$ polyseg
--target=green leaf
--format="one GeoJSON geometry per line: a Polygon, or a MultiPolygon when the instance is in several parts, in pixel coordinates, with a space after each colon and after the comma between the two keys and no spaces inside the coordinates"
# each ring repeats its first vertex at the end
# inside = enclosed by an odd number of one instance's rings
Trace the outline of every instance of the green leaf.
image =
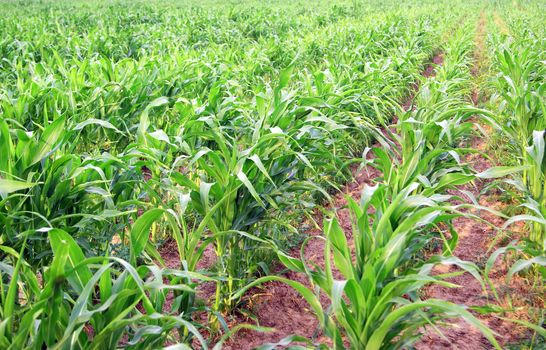
{"type": "Polygon", "coordinates": [[[21,190],[31,188],[36,185],[36,183],[26,182],[21,181],[4,179],[0,178],[0,194],[7,194],[21,190]]]}
{"type": "Polygon", "coordinates": [[[440,312],[450,313],[462,317],[466,322],[480,330],[484,336],[488,339],[495,348],[501,350],[500,346],[494,337],[492,331],[464,308],[464,307],[442,300],[430,299],[425,301],[410,303],[402,306],[394,310],[388,315],[377,329],[372,334],[366,347],[366,350],[380,350],[383,346],[387,333],[399,320],[408,315],[421,309],[430,307],[440,312]]]}
{"type": "Polygon", "coordinates": [[[12,147],[12,142],[10,132],[8,125],[3,118],[0,121],[0,176],[4,177],[5,173],[9,174],[11,173],[12,151],[13,145],[12,147]]]}
{"type": "MultiPolygon", "coordinates": [[[[23,253],[26,245],[26,241],[22,245],[21,252],[17,255],[19,256],[11,274],[11,278],[7,292],[3,301],[3,319],[7,319],[7,324],[4,326],[11,332],[12,330],[11,328],[15,311],[16,299],[18,296],[18,291],[19,273],[21,269],[24,260],[20,257],[23,253]]],[[[4,295],[1,296],[4,297],[4,295]]]]}
{"type": "Polygon", "coordinates": [[[117,133],[123,134],[122,133],[122,132],[112,124],[106,120],[102,120],[93,118],[89,118],[89,119],[79,123],[72,129],[77,131],[82,129],[90,125],[97,125],[102,127],[105,128],[113,130],[117,133]]]}
{"type": "Polygon", "coordinates": [[[160,208],[156,208],[147,211],[141,216],[136,220],[132,227],[130,234],[130,259],[132,264],[136,264],[136,260],[138,256],[142,253],[149,239],[150,235],[150,229],[153,223],[159,219],[163,214],[164,210],[160,208]]]}
{"type": "Polygon", "coordinates": [[[301,343],[305,343],[309,346],[313,346],[311,340],[302,336],[295,335],[291,335],[282,339],[276,343],[267,343],[260,346],[254,350],[272,350],[282,348],[286,348],[292,350],[305,350],[310,348],[305,346],[294,345],[289,345],[295,342],[301,343]],[[291,347],[286,347],[289,346],[291,347]]]}
{"type": "Polygon", "coordinates": [[[64,133],[65,119],[64,117],[60,117],[54,121],[46,128],[41,136],[37,146],[33,151],[33,156],[31,161],[29,165],[32,165],[42,160],[53,148],[59,140],[64,133]]]}
{"type": "MultiPolygon", "coordinates": [[[[54,256],[58,256],[60,254],[66,254],[66,270],[72,269],[86,259],[81,249],[73,238],[65,231],[58,229],[51,229],[48,233],[50,243],[54,256]]],[[[67,276],[68,281],[77,293],[81,293],[84,287],[92,277],[92,273],[88,267],[84,265],[85,266],[79,266],[72,275],[67,276]]]]}
{"type": "Polygon", "coordinates": [[[284,89],[287,86],[293,71],[294,66],[292,65],[290,65],[290,66],[282,70],[281,71],[279,75],[279,84],[278,88],[280,89],[284,89]]]}
{"type": "Polygon", "coordinates": [[[237,177],[244,185],[249,191],[255,200],[263,207],[264,205],[263,201],[260,199],[259,195],[247,177],[245,173],[241,170],[237,173],[237,177]]]}
{"type": "Polygon", "coordinates": [[[480,173],[476,174],[476,177],[483,179],[488,179],[499,178],[503,177],[520,172],[528,168],[527,166],[519,166],[515,167],[509,166],[499,166],[497,167],[492,167],[480,173]]]}
{"type": "Polygon", "coordinates": [[[169,103],[169,99],[167,97],[163,96],[158,98],[157,98],[151,102],[150,102],[146,108],[150,109],[151,108],[158,107],[169,103]]]}
{"type": "Polygon", "coordinates": [[[534,265],[546,266],[546,257],[544,256],[536,256],[536,257],[526,260],[520,260],[513,264],[509,271],[508,272],[506,278],[507,282],[508,280],[509,282],[513,275],[534,265]]]}

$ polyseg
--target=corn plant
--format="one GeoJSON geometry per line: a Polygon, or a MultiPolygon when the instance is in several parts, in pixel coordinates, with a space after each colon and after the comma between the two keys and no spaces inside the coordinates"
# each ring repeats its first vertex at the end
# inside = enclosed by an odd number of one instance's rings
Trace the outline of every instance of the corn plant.
{"type": "MultiPolygon", "coordinates": [[[[304,154],[300,152],[302,148],[276,125],[261,125],[272,121],[264,121],[253,130],[251,147],[242,150],[240,141],[234,140],[212,119],[199,118],[186,123],[182,137],[184,143],[192,152],[184,173],[173,171],[170,176],[171,182],[190,190],[188,198],[197,214],[207,219],[204,223],[210,232],[218,260],[217,264],[221,278],[218,284],[215,300],[215,309],[224,312],[232,309],[231,301],[225,298],[233,294],[247,279],[258,272],[264,241],[273,238],[267,236],[267,231],[256,225],[266,217],[268,208],[278,208],[278,198],[284,197],[287,192],[299,191],[310,187],[296,176],[299,162],[306,162],[311,165],[304,154]]],[[[286,103],[280,103],[279,110],[274,110],[273,116],[280,115],[286,103]]],[[[199,226],[202,234],[204,228],[203,224],[199,226]]],[[[198,243],[194,239],[193,248],[198,243]]]]}
{"type": "MultiPolygon", "coordinates": [[[[39,133],[28,133],[22,128],[10,128],[5,118],[0,120],[0,145],[1,150],[0,181],[0,221],[5,229],[0,236],[2,242],[18,250],[23,240],[20,233],[43,227],[62,227],[82,242],[87,241],[86,248],[95,252],[108,250],[108,241],[128,223],[128,216],[133,210],[138,201],[132,202],[138,175],[123,163],[132,161],[130,156],[119,158],[106,154],[95,157],[85,157],[63,152],[72,133],[66,130],[66,118],[58,118],[39,133]]],[[[35,230],[28,242],[28,248],[25,252],[26,260],[34,265],[47,262],[48,249],[47,236],[35,230]]]]}
{"type": "Polygon", "coordinates": [[[324,223],[324,268],[314,265],[310,266],[305,260],[296,259],[280,252],[279,257],[288,268],[307,274],[315,290],[309,288],[298,282],[275,276],[261,278],[247,286],[245,290],[257,284],[272,280],[282,281],[295,289],[309,304],[316,315],[324,334],[332,339],[334,349],[344,349],[346,342],[354,349],[397,349],[409,346],[419,338],[421,327],[454,317],[461,317],[481,330],[496,348],[500,348],[491,331],[461,306],[435,299],[420,300],[418,290],[427,284],[437,284],[449,287],[456,287],[451,283],[444,281],[442,275],[430,276],[431,268],[438,264],[453,264],[469,272],[483,283],[477,268],[471,263],[460,261],[454,257],[444,258],[436,257],[415,266],[414,255],[435,236],[434,226],[447,222],[457,215],[444,201],[448,199],[441,196],[427,196],[411,193],[419,184],[413,184],[388,201],[388,186],[365,187],[360,204],[349,198],[349,204],[353,218],[352,242],[347,240],[336,218],[326,219],[324,223]],[[324,293],[329,299],[328,304],[321,304],[320,293],[324,293]],[[376,214],[369,214],[371,207],[376,214]]]}
{"type": "Polygon", "coordinates": [[[31,267],[23,258],[27,238],[25,238],[20,253],[7,246],[0,246],[7,257],[1,264],[2,269],[2,320],[0,328],[0,342],[3,348],[62,348],[73,347],[94,349],[118,347],[121,343],[130,348],[145,348],[161,346],[167,341],[186,342],[195,336],[205,349],[206,343],[191,320],[193,305],[195,280],[208,278],[188,271],[168,270],[153,266],[138,265],[137,259],[145,250],[150,225],[157,213],[153,211],[146,213],[135,222],[130,233],[131,263],[116,257],[86,257],[74,239],[63,230],[51,229],[47,232],[53,255],[53,262],[36,276],[31,267]]]}

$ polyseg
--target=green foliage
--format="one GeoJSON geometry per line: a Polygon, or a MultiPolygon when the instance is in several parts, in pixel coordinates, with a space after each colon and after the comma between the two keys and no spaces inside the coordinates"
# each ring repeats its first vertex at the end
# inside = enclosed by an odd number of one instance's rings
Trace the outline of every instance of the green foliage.
{"type": "MultiPolygon", "coordinates": [[[[475,175],[459,163],[459,158],[463,150],[453,147],[471,132],[471,128],[458,122],[469,118],[472,109],[466,106],[465,95],[454,89],[455,95],[431,100],[429,96],[443,96],[434,90],[426,92],[425,101],[418,103],[416,111],[408,111],[398,122],[399,135],[393,134],[396,140],[382,139],[382,148],[374,149],[376,157],[369,164],[376,166],[384,175],[374,187],[365,186],[359,203],[348,197],[348,204],[352,217],[352,232],[345,233],[334,216],[324,221],[324,267],[306,261],[304,257],[305,243],[301,249],[302,260],[296,259],[279,251],[279,259],[290,269],[307,274],[313,290],[298,282],[279,277],[263,277],[243,289],[239,294],[257,284],[273,280],[281,281],[292,287],[306,300],[317,317],[324,332],[332,341],[334,349],[344,349],[348,344],[350,349],[397,349],[411,346],[422,333],[422,328],[452,317],[460,317],[479,329],[496,348],[501,349],[492,332],[462,306],[435,299],[421,300],[418,291],[427,284],[436,284],[446,287],[458,287],[444,280],[449,274],[430,275],[434,266],[441,264],[456,265],[463,272],[471,273],[485,288],[479,269],[472,263],[462,261],[451,255],[459,239],[452,225],[452,219],[463,215],[459,206],[450,204],[457,196],[447,194],[447,190],[469,182],[478,177],[495,177],[516,169],[492,169],[475,175]],[[416,258],[417,254],[435,238],[444,242],[442,254],[423,261],[416,258]],[[447,238],[439,227],[450,228],[451,237],[447,238]],[[321,302],[321,293],[328,297],[328,303],[321,302]],[[444,132],[443,124],[449,124],[451,132],[444,132]],[[394,151],[399,144],[400,152],[394,151]]],[[[470,54],[470,49],[449,51],[449,48],[468,47],[471,35],[454,36],[447,44],[447,54],[464,57],[470,54]]],[[[446,61],[443,70],[449,76],[461,70],[460,60],[446,61]]],[[[430,79],[431,90],[441,86],[443,76],[430,79]]],[[[468,84],[470,78],[463,72],[463,77],[457,84],[468,84]]]]}
{"type": "Polygon", "coordinates": [[[520,193],[520,203],[527,213],[516,217],[511,222],[524,220],[529,222],[529,240],[542,248],[542,255],[546,250],[546,228],[544,220],[546,213],[546,189],[545,185],[546,173],[545,141],[546,121],[546,103],[544,97],[546,71],[543,58],[540,53],[544,51],[544,40],[539,38],[544,28],[530,26],[525,23],[517,23],[519,31],[516,37],[494,37],[495,50],[493,70],[496,74],[494,82],[496,93],[492,98],[492,102],[498,109],[497,119],[498,128],[503,136],[509,141],[507,149],[515,155],[515,161],[526,168],[520,177],[516,177],[512,183],[520,193]]]}
{"type": "MultiPolygon", "coordinates": [[[[200,335],[201,326],[215,338],[223,321],[240,306],[241,292],[262,280],[279,279],[268,275],[277,257],[294,270],[307,273],[312,283],[332,298],[332,310],[326,310],[312,290],[288,280],[311,304],[327,334],[339,348],[345,340],[372,348],[397,348],[414,342],[418,327],[457,314],[479,327],[490,338],[490,332],[459,306],[439,301],[418,299],[418,289],[429,283],[451,286],[439,276],[429,276],[430,269],[437,263],[453,263],[478,276],[475,267],[450,256],[458,237],[450,222],[464,206],[449,205],[447,190],[480,178],[489,178],[524,171],[521,181],[515,175],[513,183],[529,189],[522,204],[529,212],[510,221],[531,220],[542,229],[532,240],[544,238],[544,156],[542,63],[537,45],[528,50],[511,42],[497,54],[499,98],[510,102],[501,111],[506,133],[518,141],[520,167],[497,167],[476,175],[460,158],[471,150],[461,148],[459,143],[473,132],[471,117],[477,113],[490,120],[493,114],[469,106],[472,21],[460,26],[460,18],[481,9],[481,2],[456,1],[450,8],[431,0],[418,3],[345,1],[305,3],[281,0],[236,2],[180,0],[168,2],[12,0],[0,2],[0,199],[0,348],[158,348],[171,344],[182,348],[210,346],[200,335]],[[367,188],[360,204],[349,200],[355,223],[352,247],[333,217],[325,221],[326,255],[335,261],[321,269],[279,253],[304,236],[298,233],[304,219],[317,226],[310,214],[351,178],[351,166],[363,162],[373,139],[379,142],[372,165],[384,173],[378,188],[367,188]],[[422,79],[420,72],[438,49],[444,52],[444,64],[433,79],[422,79]],[[432,239],[443,241],[443,256],[422,262],[417,256],[432,239]],[[205,281],[217,285],[211,300],[196,302],[195,290],[205,281]],[[166,260],[159,252],[161,242],[175,240],[179,261],[166,260]],[[421,81],[415,109],[403,111],[398,104],[413,93],[412,83],[421,81]],[[196,305],[210,317],[207,325],[194,325],[196,305]],[[207,251],[215,253],[210,265],[201,264],[207,251]],[[343,275],[343,281],[333,279],[335,269],[343,275]],[[396,119],[393,133],[386,126],[396,119]],[[439,226],[450,230],[446,239],[439,226]],[[447,32],[453,39],[441,42],[447,32]]],[[[223,333],[217,347],[238,329],[260,327],[241,325],[223,333]]],[[[282,346],[302,338],[293,337],[280,341],[282,346]]]]}
{"type": "Polygon", "coordinates": [[[3,348],[10,349],[33,348],[74,348],[85,349],[114,348],[122,344],[132,348],[147,348],[161,345],[166,341],[185,342],[195,336],[206,347],[205,342],[191,321],[194,278],[206,278],[187,271],[162,269],[156,266],[137,266],[115,257],[97,257],[87,258],[74,239],[67,232],[54,228],[47,233],[53,252],[53,260],[50,266],[36,275],[18,253],[4,245],[1,249],[9,255],[14,264],[2,263],[2,321],[0,325],[0,342],[3,348]]]}

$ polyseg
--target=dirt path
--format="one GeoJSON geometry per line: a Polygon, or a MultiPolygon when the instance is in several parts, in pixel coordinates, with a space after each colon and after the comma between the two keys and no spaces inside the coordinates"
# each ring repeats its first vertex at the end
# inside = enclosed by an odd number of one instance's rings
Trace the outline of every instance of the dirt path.
{"type": "Polygon", "coordinates": [[[509,29],[507,25],[500,15],[499,15],[497,11],[496,10],[493,14],[493,20],[495,24],[499,30],[501,34],[505,35],[509,35],[509,29]]]}

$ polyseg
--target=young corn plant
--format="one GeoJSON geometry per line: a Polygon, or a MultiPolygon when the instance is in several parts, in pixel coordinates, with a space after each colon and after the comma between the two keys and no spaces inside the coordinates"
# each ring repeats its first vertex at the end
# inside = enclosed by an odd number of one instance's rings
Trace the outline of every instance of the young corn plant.
{"type": "Polygon", "coordinates": [[[448,287],[457,287],[443,279],[448,275],[430,275],[432,268],[439,264],[452,264],[470,273],[484,285],[477,268],[474,264],[461,261],[454,257],[435,257],[417,264],[414,255],[436,236],[436,227],[458,216],[446,202],[450,196],[428,196],[411,193],[420,186],[415,183],[390,198],[388,186],[364,187],[360,204],[349,198],[349,204],[353,219],[352,240],[348,241],[336,218],[326,219],[324,223],[324,237],[315,237],[309,239],[325,239],[324,268],[304,261],[302,248],[302,260],[295,259],[279,251],[279,258],[287,267],[295,271],[306,273],[314,289],[309,288],[298,282],[275,276],[263,277],[245,287],[238,295],[255,285],[272,280],[282,281],[295,289],[309,304],[316,315],[324,334],[332,340],[334,349],[370,349],[398,349],[410,346],[420,337],[422,327],[435,324],[454,317],[460,317],[480,329],[496,348],[501,349],[491,331],[462,306],[441,300],[431,299],[423,300],[419,299],[419,289],[428,284],[436,284],[448,287]],[[321,304],[321,293],[329,297],[327,304],[321,304]]]}
{"type": "Polygon", "coordinates": [[[41,133],[33,133],[17,127],[10,127],[7,119],[1,118],[0,124],[0,222],[4,229],[0,236],[0,242],[13,248],[19,250],[24,240],[20,233],[28,231],[33,232],[27,243],[25,254],[25,260],[33,265],[47,264],[50,251],[45,232],[35,231],[43,227],[62,227],[76,238],[87,250],[95,253],[108,251],[108,243],[114,235],[128,225],[128,216],[138,201],[133,201],[137,174],[124,164],[130,161],[131,156],[118,158],[107,154],[95,157],[84,157],[64,152],[73,131],[66,131],[66,118],[59,118],[47,125],[41,133]]]}
{"type": "Polygon", "coordinates": [[[259,125],[253,129],[251,145],[247,147],[241,140],[235,139],[211,118],[201,118],[187,121],[182,135],[183,145],[190,155],[183,164],[183,171],[170,171],[169,178],[171,183],[185,189],[184,200],[189,202],[192,208],[202,220],[191,236],[195,238],[179,246],[194,247],[198,246],[198,237],[203,234],[200,252],[208,243],[212,243],[217,257],[216,267],[219,277],[213,308],[218,312],[225,313],[231,311],[237,303],[231,299],[232,294],[244,285],[248,279],[259,273],[261,262],[266,252],[264,243],[272,239],[265,228],[268,209],[279,210],[279,206],[289,207],[290,203],[279,202],[280,198],[288,198],[286,194],[312,188],[312,184],[301,180],[296,176],[300,162],[305,162],[310,165],[301,148],[293,138],[275,125],[259,125]]]}
{"type": "Polygon", "coordinates": [[[543,255],[546,244],[546,203],[544,199],[546,192],[545,182],[546,180],[546,158],[545,154],[546,150],[546,140],[545,136],[546,130],[533,132],[532,143],[526,149],[524,170],[523,174],[515,176],[507,182],[515,187],[519,192],[524,194],[525,196],[519,206],[525,210],[525,214],[516,215],[507,220],[504,226],[506,228],[516,222],[524,221],[529,223],[529,248],[536,249],[535,255],[543,255]]]}
{"type": "MultiPolygon", "coordinates": [[[[63,349],[68,348],[91,349],[114,348],[121,346],[133,349],[141,349],[163,346],[166,342],[177,343],[186,349],[192,338],[196,338],[203,348],[207,348],[206,342],[193,324],[192,317],[195,280],[207,278],[188,271],[162,269],[157,266],[136,265],[115,257],[86,257],[74,239],[67,232],[57,229],[47,231],[53,254],[52,264],[36,275],[22,257],[26,244],[18,252],[6,246],[0,246],[6,257],[0,264],[1,277],[0,292],[2,303],[0,327],[0,345],[6,349],[39,348],[63,349]]],[[[139,255],[143,248],[137,232],[149,232],[144,228],[146,219],[138,219],[133,228],[131,246],[132,254],[139,255]]]]}

